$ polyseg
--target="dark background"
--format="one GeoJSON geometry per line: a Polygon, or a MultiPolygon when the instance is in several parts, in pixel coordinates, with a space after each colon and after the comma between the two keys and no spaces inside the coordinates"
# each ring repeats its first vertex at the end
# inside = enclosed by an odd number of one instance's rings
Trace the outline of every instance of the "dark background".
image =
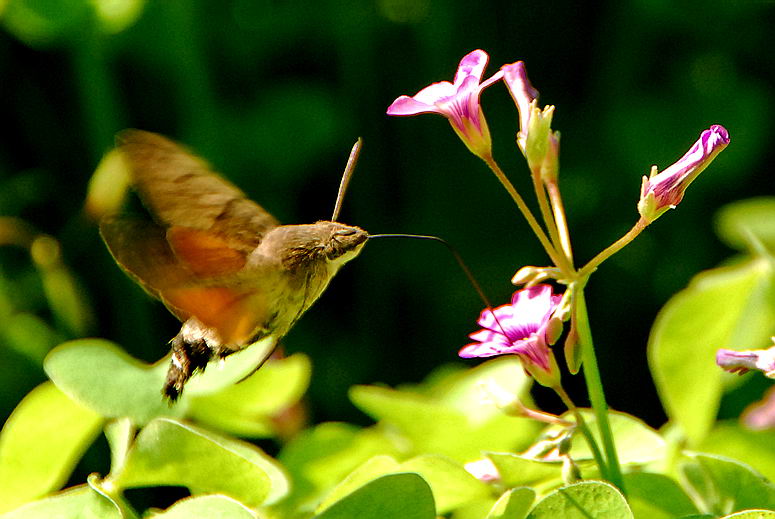
{"type": "MultiPolygon", "coordinates": [[[[439,0],[378,0],[370,2],[228,0],[221,2],[171,0],[116,4],[136,11],[137,20],[108,26],[86,0],[13,0],[0,4],[0,125],[0,215],[16,216],[60,240],[64,259],[82,285],[97,315],[90,334],[116,341],[135,356],[152,362],[161,357],[180,324],[119,272],[82,210],[87,182],[117,130],[130,126],[159,132],[189,144],[284,223],[308,223],[329,217],[349,147],[359,135],[366,143],[340,219],[373,232],[437,234],[457,246],[493,301],[506,302],[512,292],[509,278],[522,265],[544,265],[548,261],[510,199],[481,162],[464,148],[442,117],[388,118],[384,110],[399,94],[413,94],[434,81],[451,80],[460,57],[479,47],[492,56],[487,78],[503,64],[523,60],[544,104],[557,105],[553,127],[562,133],[561,181],[577,262],[582,264],[634,224],[641,179],[653,163],[664,169],[683,154],[706,127],[719,122],[729,130],[732,144],[690,188],[678,210],[668,213],[594,275],[588,288],[591,319],[609,404],[658,426],[664,419],[646,364],[647,335],[659,308],[697,272],[714,266],[732,253],[713,234],[713,214],[725,202],[774,192],[771,178],[774,65],[773,2],[677,2],[638,0],[589,4],[578,2],[446,2],[439,0]]],[[[309,396],[314,420],[366,420],[347,401],[347,387],[359,383],[416,383],[441,363],[457,362],[456,351],[466,343],[482,304],[448,253],[436,244],[407,241],[374,241],[339,274],[322,298],[285,339],[286,351],[307,351],[315,366],[309,396]]],[[[527,167],[513,144],[518,115],[505,88],[499,84],[484,92],[482,102],[493,135],[495,156],[534,208],[527,167]]],[[[32,312],[47,319],[47,307],[28,257],[16,250],[0,249],[0,274],[15,290],[11,312],[32,312]]],[[[0,415],[4,418],[27,391],[46,378],[39,365],[5,347],[0,338],[0,415]]],[[[576,400],[586,403],[581,377],[565,378],[576,400]]],[[[539,400],[552,408],[556,400],[539,392],[539,400]]]]}

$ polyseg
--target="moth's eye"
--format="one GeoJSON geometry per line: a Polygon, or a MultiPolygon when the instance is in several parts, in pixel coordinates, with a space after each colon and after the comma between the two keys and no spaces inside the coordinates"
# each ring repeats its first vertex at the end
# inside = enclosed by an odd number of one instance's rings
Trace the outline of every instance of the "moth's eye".
{"type": "Polygon", "coordinates": [[[352,228],[345,228],[347,229],[342,229],[335,232],[336,237],[337,236],[348,236],[352,235],[356,233],[356,230],[352,228]]]}

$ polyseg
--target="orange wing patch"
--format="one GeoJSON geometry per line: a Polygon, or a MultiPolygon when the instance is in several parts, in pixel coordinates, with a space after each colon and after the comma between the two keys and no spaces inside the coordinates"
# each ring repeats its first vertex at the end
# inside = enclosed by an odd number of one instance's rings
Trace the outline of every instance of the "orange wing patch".
{"type": "Polygon", "coordinates": [[[195,317],[208,327],[216,329],[224,345],[244,345],[251,339],[257,327],[263,324],[266,319],[265,307],[256,293],[239,292],[225,287],[187,287],[165,290],[161,296],[167,303],[195,317]]]}
{"type": "Polygon", "coordinates": [[[217,235],[203,230],[179,226],[172,226],[167,231],[167,240],[174,252],[182,262],[188,266],[195,275],[201,278],[212,278],[235,273],[244,267],[246,260],[245,254],[230,247],[224,239],[217,235]]]}

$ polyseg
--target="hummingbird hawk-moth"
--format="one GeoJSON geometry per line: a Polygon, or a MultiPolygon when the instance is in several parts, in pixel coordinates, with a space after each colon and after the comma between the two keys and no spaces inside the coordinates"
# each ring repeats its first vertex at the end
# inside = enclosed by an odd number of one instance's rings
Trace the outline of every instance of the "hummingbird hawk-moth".
{"type": "Polygon", "coordinates": [[[136,130],[125,130],[117,136],[117,148],[129,172],[130,183],[154,220],[121,215],[104,217],[100,224],[100,232],[111,254],[124,271],[154,297],[158,299],[183,323],[179,333],[171,341],[171,360],[162,392],[172,403],[179,397],[187,381],[194,373],[204,370],[211,359],[225,357],[264,337],[272,337],[276,344],[321,294],[340,267],[358,254],[368,237],[363,229],[336,222],[342,190],[332,220],[303,225],[283,225],[235,186],[210,169],[205,162],[174,142],[157,134],[136,130]]]}

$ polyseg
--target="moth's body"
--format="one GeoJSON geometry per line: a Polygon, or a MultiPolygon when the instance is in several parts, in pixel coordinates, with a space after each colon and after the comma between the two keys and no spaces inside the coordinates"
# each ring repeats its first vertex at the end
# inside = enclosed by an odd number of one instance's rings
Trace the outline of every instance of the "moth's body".
{"type": "Polygon", "coordinates": [[[247,346],[256,340],[269,336],[278,341],[322,293],[340,267],[358,254],[368,235],[361,229],[328,220],[306,225],[279,225],[275,219],[238,189],[211,171],[204,163],[164,137],[152,133],[130,130],[119,135],[118,148],[128,167],[131,181],[146,206],[155,218],[155,222],[119,217],[105,218],[101,224],[101,233],[112,254],[125,271],[183,322],[180,333],[172,340],[172,359],[163,393],[173,401],[178,397],[189,377],[196,371],[204,368],[212,357],[224,357],[247,346]]]}

